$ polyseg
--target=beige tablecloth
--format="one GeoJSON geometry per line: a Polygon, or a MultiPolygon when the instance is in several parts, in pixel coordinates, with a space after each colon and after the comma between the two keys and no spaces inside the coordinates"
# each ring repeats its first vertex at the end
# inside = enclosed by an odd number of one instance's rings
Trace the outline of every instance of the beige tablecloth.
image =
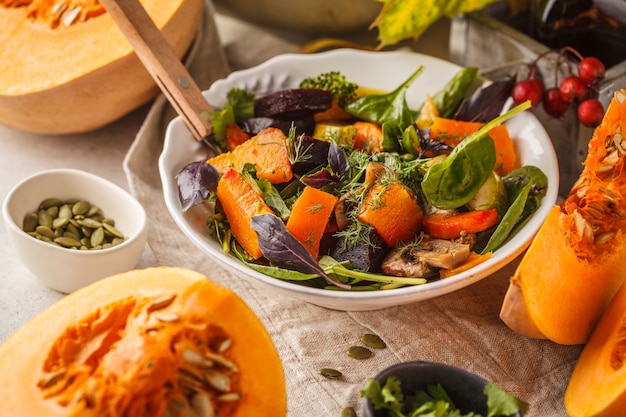
{"type": "MultiPolygon", "coordinates": [[[[267,327],[282,358],[287,382],[289,416],[339,416],[343,407],[352,406],[360,413],[362,400],[358,394],[366,379],[386,367],[399,361],[416,360],[438,361],[464,368],[494,382],[531,404],[527,417],[566,417],[562,402],[566,385],[580,351],[580,346],[560,346],[547,341],[531,340],[512,333],[497,317],[509,277],[514,269],[515,263],[496,274],[463,290],[428,301],[370,312],[343,312],[330,310],[274,294],[269,290],[257,288],[231,274],[193,245],[176,226],[165,208],[157,166],[166,124],[175,114],[161,96],[155,103],[126,157],[124,166],[131,190],[147,210],[150,220],[148,243],[159,264],[191,268],[234,290],[247,302],[267,327]],[[359,360],[349,357],[345,352],[348,347],[359,343],[360,336],[367,332],[378,334],[388,345],[387,349],[375,350],[371,359],[359,360]],[[344,374],[339,380],[326,379],[317,372],[324,367],[336,368],[344,374]]],[[[208,19],[189,69],[201,88],[208,88],[213,81],[226,75],[230,70],[253,66],[274,55],[285,52],[296,52],[299,48],[261,31],[223,50],[210,18],[211,6],[208,19]]]]}

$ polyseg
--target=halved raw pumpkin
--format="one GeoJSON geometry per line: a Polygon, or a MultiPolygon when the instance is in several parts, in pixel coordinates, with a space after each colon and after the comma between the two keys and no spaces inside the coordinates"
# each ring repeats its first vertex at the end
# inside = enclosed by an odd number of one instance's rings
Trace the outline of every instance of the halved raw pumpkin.
{"type": "Polygon", "coordinates": [[[281,362],[270,337],[263,325],[243,300],[230,290],[214,283],[198,272],[180,268],[161,267],[132,271],[106,278],[69,295],[51,306],[15,332],[0,348],[0,416],[74,416],[147,417],[171,415],[214,415],[198,411],[212,407],[216,416],[286,416],[286,392],[281,362]]]}
{"type": "MultiPolygon", "coordinates": [[[[63,134],[85,132],[101,127],[122,117],[154,97],[158,90],[153,80],[111,18],[97,0],[72,0],[60,1],[34,0],[0,0],[0,106],[0,123],[27,131],[49,134],[63,134]]],[[[140,0],[179,58],[187,51],[197,32],[202,14],[203,0],[140,0]]]]}
{"type": "Polygon", "coordinates": [[[602,122],[595,131],[589,143],[583,171],[567,197],[560,205],[554,207],[523,257],[512,278],[502,306],[500,317],[512,329],[522,334],[536,338],[545,338],[561,344],[578,344],[585,343],[606,307],[626,277],[626,140],[626,89],[615,93],[602,122]]]}
{"type": "Polygon", "coordinates": [[[565,393],[564,402],[567,413],[572,417],[614,417],[623,415],[626,411],[626,286],[622,286],[616,294],[594,330],[588,342],[584,348],[572,374],[565,393]]]}

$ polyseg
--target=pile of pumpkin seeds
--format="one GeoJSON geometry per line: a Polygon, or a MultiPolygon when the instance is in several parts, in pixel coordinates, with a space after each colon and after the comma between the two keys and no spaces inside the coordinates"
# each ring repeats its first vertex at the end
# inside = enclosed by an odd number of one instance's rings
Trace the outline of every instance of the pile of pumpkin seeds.
{"type": "Polygon", "coordinates": [[[79,199],[71,199],[47,198],[40,203],[37,209],[27,214],[23,220],[23,230],[30,235],[42,241],[70,249],[87,250],[93,250],[109,248],[123,242],[127,239],[115,226],[115,221],[104,216],[101,209],[85,200],[79,199]]]}

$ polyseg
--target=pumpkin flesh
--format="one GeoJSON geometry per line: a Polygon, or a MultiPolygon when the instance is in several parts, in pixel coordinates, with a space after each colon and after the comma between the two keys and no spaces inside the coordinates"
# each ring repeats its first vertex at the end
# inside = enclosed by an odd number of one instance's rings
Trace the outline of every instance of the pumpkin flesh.
{"type": "Polygon", "coordinates": [[[230,290],[213,283],[201,274],[184,269],[163,267],[132,271],[105,279],[73,293],[53,305],[21,328],[0,347],[0,415],[41,416],[143,416],[166,415],[166,409],[186,410],[194,400],[186,394],[191,386],[194,392],[206,392],[196,386],[199,376],[218,370],[230,378],[230,391],[206,391],[211,398],[229,392],[241,395],[241,399],[230,401],[213,400],[217,416],[286,415],[286,400],[282,365],[270,337],[260,321],[241,299],[230,290]],[[211,366],[207,362],[220,364],[211,366]]]}
{"type": "MultiPolygon", "coordinates": [[[[67,1],[69,10],[75,5],[91,4],[82,8],[82,14],[68,26],[52,19],[54,3],[38,0],[15,2],[11,0],[0,0],[0,24],[3,28],[0,41],[0,122],[12,127],[38,133],[60,134],[90,131],[118,119],[153,98],[158,90],[151,77],[111,18],[97,1],[67,1]]],[[[189,47],[199,26],[203,5],[203,0],[174,0],[165,2],[156,0],[140,0],[143,6],[174,50],[177,56],[182,57],[189,47]]]]}
{"type": "Polygon", "coordinates": [[[564,402],[566,410],[571,417],[611,417],[622,415],[626,409],[626,286],[622,286],[613,299],[594,330],[578,361],[568,384],[565,394],[564,402]]]}
{"type": "Polygon", "coordinates": [[[626,132],[626,90],[620,90],[614,97],[600,126],[595,130],[588,147],[588,155],[579,179],[563,202],[552,210],[525,254],[511,279],[501,310],[500,317],[511,329],[530,337],[545,338],[561,344],[578,344],[585,343],[606,307],[626,277],[626,179],[625,152],[622,144],[623,136],[626,132]]]}

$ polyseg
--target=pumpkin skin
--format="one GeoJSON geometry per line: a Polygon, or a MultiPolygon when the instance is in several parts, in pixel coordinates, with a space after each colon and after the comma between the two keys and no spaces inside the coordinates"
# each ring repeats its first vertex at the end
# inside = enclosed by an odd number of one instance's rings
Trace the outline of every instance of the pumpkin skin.
{"type": "MultiPolygon", "coordinates": [[[[96,0],[91,0],[90,17],[76,19],[70,26],[52,24],[51,9],[57,2],[25,1],[26,6],[10,6],[13,0],[0,0],[0,62],[0,123],[29,132],[49,134],[70,134],[91,131],[115,121],[153,98],[158,91],[154,81],[112,19],[96,0]]],[[[204,5],[203,0],[140,0],[143,5],[178,57],[182,57],[195,37],[201,18],[204,5]]]]}
{"type": "MultiPolygon", "coordinates": [[[[172,354],[175,347],[199,340],[206,334],[229,338],[233,343],[221,354],[239,368],[233,379],[234,391],[243,395],[240,400],[220,403],[215,416],[286,416],[286,396],[284,376],[280,359],[268,333],[249,307],[233,292],[214,283],[199,273],[181,268],[161,267],[132,271],[106,278],[71,294],[51,306],[15,332],[0,348],[0,415],[39,416],[147,416],[165,415],[165,397],[169,400],[181,394],[179,390],[164,387],[178,386],[181,366],[189,367],[190,362],[172,354]],[[74,381],[85,377],[84,368],[90,369],[77,391],[72,383],[64,380],[65,389],[55,394],[54,372],[58,369],[74,369],[74,381]],[[69,406],[62,405],[64,396],[71,400],[79,390],[99,393],[100,397],[92,394],[86,407],[86,399],[69,406]],[[170,304],[158,306],[157,300],[175,294],[170,304]],[[178,320],[162,321],[176,313],[178,320]]],[[[199,351],[208,346],[192,345],[199,351]]]]}
{"type": "Polygon", "coordinates": [[[567,413],[572,417],[613,417],[623,415],[626,408],[626,365],[624,367],[626,331],[626,286],[622,286],[616,294],[594,330],[588,342],[583,349],[569,382],[565,393],[564,402],[567,413]]]}
{"type": "Polygon", "coordinates": [[[596,128],[588,146],[588,152],[582,173],[565,200],[559,205],[554,207],[526,252],[511,279],[500,313],[501,319],[513,330],[528,337],[549,339],[557,343],[570,345],[585,343],[613,296],[626,278],[626,175],[626,156],[616,148],[615,142],[620,142],[626,132],[626,89],[615,93],[601,124],[596,128]]]}

